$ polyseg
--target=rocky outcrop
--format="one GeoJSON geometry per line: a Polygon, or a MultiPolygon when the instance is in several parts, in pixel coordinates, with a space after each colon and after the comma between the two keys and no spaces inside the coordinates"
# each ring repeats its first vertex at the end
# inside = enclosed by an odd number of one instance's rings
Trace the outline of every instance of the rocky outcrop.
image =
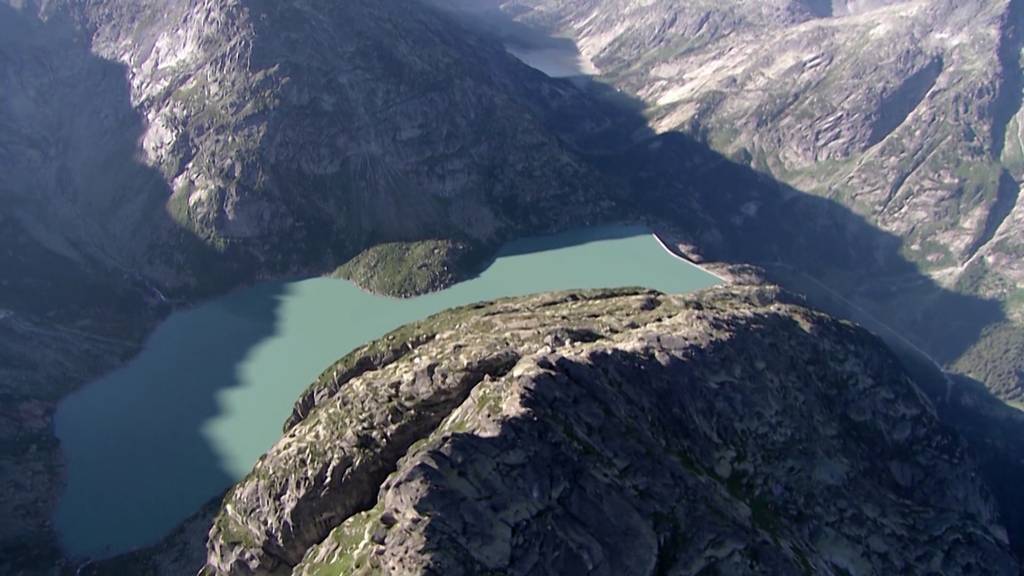
{"type": "Polygon", "coordinates": [[[990,497],[961,441],[938,422],[933,409],[888,350],[865,331],[803,308],[771,287],[727,287],[685,297],[631,290],[541,295],[456,309],[404,328],[348,356],[326,371],[299,403],[282,439],[227,496],[210,534],[205,574],[603,574],[792,573],[1017,574],[990,497]]]}

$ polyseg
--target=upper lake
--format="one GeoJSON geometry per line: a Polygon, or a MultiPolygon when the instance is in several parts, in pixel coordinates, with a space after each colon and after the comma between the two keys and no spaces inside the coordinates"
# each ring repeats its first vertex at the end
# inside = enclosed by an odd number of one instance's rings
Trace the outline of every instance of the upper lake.
{"type": "Polygon", "coordinates": [[[123,367],[69,395],[58,407],[55,423],[67,467],[66,486],[54,518],[65,551],[75,557],[103,557],[152,544],[204,504],[244,476],[278,437],[297,397],[327,366],[353,349],[400,326],[457,305],[546,291],[586,288],[640,286],[671,293],[694,291],[720,283],[716,277],[667,253],[644,228],[619,226],[582,230],[510,243],[479,277],[434,294],[403,300],[370,295],[346,281],[325,278],[258,285],[173,314],[153,332],[139,355],[123,367]]]}
{"type": "Polygon", "coordinates": [[[567,78],[596,75],[597,71],[593,64],[582,55],[571,41],[566,40],[542,46],[530,46],[507,42],[505,50],[525,64],[553,78],[567,78]]]}

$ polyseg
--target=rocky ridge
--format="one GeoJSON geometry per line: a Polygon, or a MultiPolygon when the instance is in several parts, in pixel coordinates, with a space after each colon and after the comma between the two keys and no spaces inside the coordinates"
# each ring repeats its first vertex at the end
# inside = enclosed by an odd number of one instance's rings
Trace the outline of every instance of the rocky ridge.
{"type": "Polygon", "coordinates": [[[694,574],[709,568],[731,573],[1018,573],[992,502],[961,441],[938,422],[934,410],[887,349],[865,331],[803,308],[773,287],[720,287],[690,297],[635,290],[553,294],[500,301],[453,310],[401,329],[349,355],[327,370],[300,400],[280,442],[257,463],[252,473],[229,492],[210,532],[206,575],[423,573],[694,574]]]}

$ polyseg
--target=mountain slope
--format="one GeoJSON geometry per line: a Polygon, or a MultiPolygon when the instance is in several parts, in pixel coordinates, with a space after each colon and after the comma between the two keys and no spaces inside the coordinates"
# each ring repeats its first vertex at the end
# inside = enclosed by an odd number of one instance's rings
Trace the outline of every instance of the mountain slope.
{"type": "MultiPolygon", "coordinates": [[[[1024,6],[1016,0],[904,0],[856,2],[795,0],[703,2],[592,0],[479,0],[473,4],[498,5],[518,20],[574,39],[582,54],[600,70],[599,78],[642,100],[651,127],[658,133],[685,132],[741,164],[749,165],[799,190],[837,201],[900,240],[900,253],[944,288],[1003,302],[1009,323],[988,331],[957,368],[982,379],[1006,400],[1024,395],[1024,348],[1020,344],[1024,279],[1024,203],[1018,198],[1024,167],[1020,138],[1022,81],[1021,55],[1024,6]],[[1004,365],[993,372],[984,365],[1000,354],[1004,365]]],[[[912,283],[911,278],[877,277],[867,264],[859,279],[821,278],[849,299],[872,306],[896,285],[912,283]]],[[[913,316],[935,313],[918,304],[926,298],[919,294],[898,304],[873,307],[877,315],[885,317],[887,309],[904,309],[898,330],[917,322],[913,316]]],[[[929,335],[907,330],[920,343],[929,335]]],[[[928,349],[934,355],[952,363],[935,349],[928,349]]]]}
{"type": "Polygon", "coordinates": [[[227,496],[210,536],[206,574],[527,574],[761,573],[903,573],[1014,574],[1018,571],[989,498],[961,442],[939,423],[931,407],[885,347],[862,330],[799,307],[769,287],[731,287],[683,297],[628,290],[534,296],[457,309],[401,329],[337,362],[302,397],[282,439],[227,496]]]}
{"type": "Polygon", "coordinates": [[[35,203],[38,227],[63,231],[51,241],[144,273],[171,287],[197,282],[192,254],[174,254],[173,231],[185,229],[219,252],[229,252],[261,273],[316,268],[343,261],[374,242],[460,237],[491,243],[515,230],[544,229],[570,217],[556,206],[576,206],[573,217],[585,221],[602,214],[601,186],[544,123],[562,105],[576,98],[571,86],[551,82],[507,56],[500,47],[468,33],[415,2],[246,1],[140,2],[70,0],[46,5],[34,39],[42,55],[11,49],[11,72],[25,88],[9,96],[3,112],[14,127],[8,191],[35,203]],[[53,175],[32,172],[26,142],[34,131],[55,139],[47,163],[53,175]],[[66,62],[67,76],[59,84],[23,61],[36,57],[66,62]],[[68,89],[71,84],[90,86],[82,77],[100,76],[105,82],[94,95],[68,89]],[[31,98],[45,88],[54,101],[31,98]],[[97,107],[96,111],[76,109],[78,101],[97,107]],[[30,187],[28,177],[45,182],[30,187]]]}
{"type": "Polygon", "coordinates": [[[0,522],[0,573],[40,572],[59,563],[48,519],[59,488],[59,457],[51,429],[55,402],[74,387],[124,362],[169,309],[262,277],[326,273],[374,243],[434,241],[441,253],[418,290],[431,289],[464,276],[493,245],[511,235],[591,222],[611,214],[615,198],[550,126],[564,109],[586,109],[572,84],[551,81],[505,54],[499,45],[466,31],[416,2],[207,0],[10,0],[0,3],[0,270],[0,522]]]}

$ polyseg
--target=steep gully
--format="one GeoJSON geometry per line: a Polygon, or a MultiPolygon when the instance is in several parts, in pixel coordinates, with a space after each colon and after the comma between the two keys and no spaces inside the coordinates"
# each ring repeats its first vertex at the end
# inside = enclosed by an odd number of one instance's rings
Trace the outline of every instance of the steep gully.
{"type": "Polygon", "coordinates": [[[999,160],[1003,154],[1007,132],[1014,118],[1021,109],[1024,92],[1024,71],[1021,67],[1021,52],[1024,45],[1024,0],[1010,0],[1002,27],[1002,33],[997,54],[1002,74],[1003,81],[998,87],[998,94],[994,100],[992,109],[993,129],[991,146],[993,158],[999,160]]]}
{"type": "Polygon", "coordinates": [[[867,147],[875,146],[883,141],[906,121],[909,116],[921,103],[934,86],[937,80],[943,71],[944,65],[941,57],[935,57],[925,66],[905,80],[893,93],[884,98],[880,110],[880,115],[873,124],[871,133],[867,142],[867,147]]]}
{"type": "MultiPolygon", "coordinates": [[[[991,113],[992,119],[991,151],[993,162],[1003,162],[1008,135],[1015,118],[1019,117],[1024,101],[1024,72],[1022,68],[1021,53],[1024,48],[1024,3],[1020,0],[1010,0],[1002,26],[997,55],[1000,65],[1002,81],[997,85],[998,92],[993,101],[991,113]]],[[[968,264],[985,246],[990,243],[1018,203],[1021,180],[1024,174],[1015,174],[1005,167],[1001,171],[998,184],[984,228],[968,249],[968,264]]],[[[1018,124],[1015,142],[1021,147],[1020,128],[1018,124]]],[[[1024,146],[1019,153],[1024,154],[1024,146]]]]}

